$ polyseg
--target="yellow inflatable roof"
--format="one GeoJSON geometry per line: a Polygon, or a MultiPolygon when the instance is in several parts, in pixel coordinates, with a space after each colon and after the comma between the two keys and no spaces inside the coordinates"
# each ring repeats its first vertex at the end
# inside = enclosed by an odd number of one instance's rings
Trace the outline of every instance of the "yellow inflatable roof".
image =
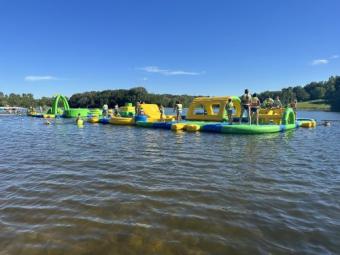
{"type": "Polygon", "coordinates": [[[241,110],[240,101],[239,97],[235,96],[224,96],[220,97],[199,97],[194,99],[190,105],[187,114],[187,120],[212,121],[225,121],[226,117],[225,107],[227,103],[229,98],[231,98],[233,102],[235,110],[233,116],[239,116],[241,110]]]}

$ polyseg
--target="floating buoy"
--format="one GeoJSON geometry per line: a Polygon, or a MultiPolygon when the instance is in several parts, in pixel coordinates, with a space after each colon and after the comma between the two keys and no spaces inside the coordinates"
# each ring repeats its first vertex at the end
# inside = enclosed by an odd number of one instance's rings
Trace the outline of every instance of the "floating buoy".
{"type": "Polygon", "coordinates": [[[306,128],[312,128],[316,127],[316,121],[306,121],[302,123],[301,126],[301,127],[306,128]]]}
{"type": "Polygon", "coordinates": [[[184,123],[176,123],[171,126],[171,130],[175,131],[182,130],[184,129],[185,125],[184,123]]]}
{"type": "Polygon", "coordinates": [[[192,124],[188,124],[190,125],[186,125],[185,129],[187,130],[185,131],[191,132],[195,132],[200,130],[200,126],[198,125],[192,124]]]}

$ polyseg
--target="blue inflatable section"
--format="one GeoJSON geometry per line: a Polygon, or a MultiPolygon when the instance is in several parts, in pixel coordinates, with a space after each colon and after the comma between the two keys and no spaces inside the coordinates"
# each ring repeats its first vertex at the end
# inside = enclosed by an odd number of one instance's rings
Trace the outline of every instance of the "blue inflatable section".
{"type": "Polygon", "coordinates": [[[153,123],[152,127],[155,128],[165,129],[169,129],[170,131],[172,123],[170,122],[156,122],[154,123],[153,123]]]}
{"type": "Polygon", "coordinates": [[[220,124],[205,124],[207,125],[203,125],[201,128],[202,131],[209,132],[214,132],[221,133],[222,131],[222,125],[220,124]]]}
{"type": "Polygon", "coordinates": [[[135,122],[139,121],[143,121],[146,122],[147,120],[147,116],[145,115],[136,115],[135,118],[135,122]]]}
{"type": "Polygon", "coordinates": [[[106,124],[110,123],[109,122],[109,119],[107,118],[101,118],[99,121],[99,123],[106,124]]]}

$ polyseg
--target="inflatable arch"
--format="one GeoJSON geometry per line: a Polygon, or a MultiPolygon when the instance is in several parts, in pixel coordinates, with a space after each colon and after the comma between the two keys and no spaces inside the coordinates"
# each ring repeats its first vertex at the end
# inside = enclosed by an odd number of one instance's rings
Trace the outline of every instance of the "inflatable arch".
{"type": "Polygon", "coordinates": [[[64,110],[65,111],[70,110],[70,107],[68,101],[65,96],[61,95],[56,95],[52,103],[52,105],[51,112],[49,113],[56,115],[58,114],[58,106],[59,100],[61,100],[63,104],[64,110]]]}
{"type": "Polygon", "coordinates": [[[229,98],[231,98],[234,105],[235,111],[232,116],[239,117],[241,110],[241,106],[239,97],[235,96],[227,96],[223,97],[199,97],[194,99],[190,105],[188,110],[186,120],[209,121],[223,121],[227,119],[225,108],[229,98]]]}
{"type": "Polygon", "coordinates": [[[282,124],[285,125],[296,124],[296,118],[294,110],[291,108],[286,108],[282,117],[282,124]]]}

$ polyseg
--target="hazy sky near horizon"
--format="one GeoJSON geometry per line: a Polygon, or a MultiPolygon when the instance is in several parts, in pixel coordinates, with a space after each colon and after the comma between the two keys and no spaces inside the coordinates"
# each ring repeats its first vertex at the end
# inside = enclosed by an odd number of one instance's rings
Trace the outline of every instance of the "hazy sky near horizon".
{"type": "Polygon", "coordinates": [[[0,0],[0,91],[7,93],[33,93],[35,97],[48,96],[59,93],[69,96],[76,92],[144,86],[149,92],[160,93],[203,95],[240,95],[245,87],[254,92],[282,89],[282,87],[300,85],[313,81],[325,80],[332,75],[340,75],[340,1],[332,0],[298,0],[273,1],[269,0],[248,1],[242,0],[133,0],[57,0],[0,0]]]}

